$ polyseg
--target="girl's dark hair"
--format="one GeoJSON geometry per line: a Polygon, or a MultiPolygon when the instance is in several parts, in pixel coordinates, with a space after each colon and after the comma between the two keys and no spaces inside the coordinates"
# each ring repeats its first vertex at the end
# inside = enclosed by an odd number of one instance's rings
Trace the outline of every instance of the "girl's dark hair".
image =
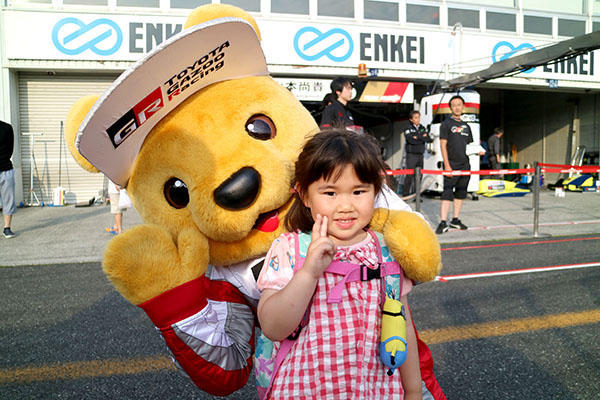
{"type": "Polygon", "coordinates": [[[285,218],[285,225],[288,230],[311,231],[314,224],[310,211],[305,206],[297,193],[307,194],[309,185],[321,178],[337,180],[341,174],[341,166],[352,165],[359,180],[364,183],[373,183],[376,195],[379,193],[383,184],[385,167],[381,158],[379,145],[372,136],[365,134],[358,134],[347,130],[335,129],[329,129],[318,133],[306,143],[295,165],[295,174],[296,194],[292,205],[285,218]]]}

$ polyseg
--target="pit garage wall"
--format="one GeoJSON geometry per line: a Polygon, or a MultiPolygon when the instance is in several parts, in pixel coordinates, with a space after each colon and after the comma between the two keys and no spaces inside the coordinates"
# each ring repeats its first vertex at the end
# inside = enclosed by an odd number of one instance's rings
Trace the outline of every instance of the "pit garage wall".
{"type": "MultiPolygon", "coordinates": [[[[503,126],[505,133],[501,141],[502,151],[507,161],[512,162],[512,145],[516,145],[517,161],[521,168],[536,161],[557,164],[569,164],[578,146],[585,146],[587,152],[599,151],[600,143],[600,94],[567,93],[555,91],[530,90],[526,91],[482,88],[478,90],[481,95],[481,136],[486,140],[493,132],[494,127],[503,126]]],[[[385,125],[371,128],[385,149],[385,161],[394,169],[403,168],[404,140],[401,130],[403,122],[395,122],[393,126],[393,135],[389,135],[389,127],[385,125]]],[[[560,177],[556,174],[547,174],[545,183],[553,183],[560,177]]]]}
{"type": "MultiPolygon", "coordinates": [[[[587,151],[598,151],[599,145],[600,109],[600,94],[573,94],[556,92],[520,91],[504,91],[503,96],[503,116],[505,135],[502,140],[504,152],[509,156],[513,143],[517,149],[517,161],[521,167],[528,163],[533,165],[535,161],[557,164],[569,164],[578,146],[582,145],[586,146],[587,151]]],[[[553,182],[558,178],[558,174],[547,174],[546,183],[553,182]]]]}
{"type": "MultiPolygon", "coordinates": [[[[374,135],[379,141],[384,151],[383,155],[385,161],[391,169],[399,169],[404,168],[404,137],[402,129],[406,123],[405,121],[399,122],[395,120],[392,124],[392,130],[390,131],[389,124],[383,124],[370,128],[374,135]]],[[[398,191],[396,185],[400,184],[404,181],[404,176],[394,176],[389,178],[392,184],[390,185],[394,191],[398,191]]]]}

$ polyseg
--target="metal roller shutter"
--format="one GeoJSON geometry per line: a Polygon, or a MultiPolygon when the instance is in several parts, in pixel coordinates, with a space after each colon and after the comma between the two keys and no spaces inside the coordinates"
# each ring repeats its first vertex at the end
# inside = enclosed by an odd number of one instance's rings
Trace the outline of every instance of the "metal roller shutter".
{"type": "Polygon", "coordinates": [[[61,126],[64,122],[71,107],[79,98],[92,94],[101,94],[119,75],[100,75],[61,73],[50,75],[44,73],[22,72],[19,75],[19,104],[20,126],[19,138],[21,153],[23,180],[23,195],[25,203],[35,199],[30,191],[33,186],[33,192],[44,203],[52,203],[54,188],[60,186],[65,188],[65,200],[68,204],[88,200],[101,194],[105,183],[104,175],[90,173],[82,169],[73,159],[65,143],[61,126]],[[33,159],[32,152],[31,137],[23,133],[43,133],[39,136],[33,136],[33,159]],[[33,174],[33,185],[30,182],[33,174]]]}

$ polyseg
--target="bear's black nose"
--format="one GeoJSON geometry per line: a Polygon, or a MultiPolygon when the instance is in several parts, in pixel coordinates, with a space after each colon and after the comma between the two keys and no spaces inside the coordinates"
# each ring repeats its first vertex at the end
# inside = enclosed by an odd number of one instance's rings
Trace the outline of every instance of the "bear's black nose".
{"type": "Polygon", "coordinates": [[[250,167],[244,167],[238,171],[220,185],[214,192],[214,201],[220,206],[226,209],[235,210],[239,210],[249,206],[255,200],[259,190],[261,181],[259,173],[254,169],[250,167]]]}

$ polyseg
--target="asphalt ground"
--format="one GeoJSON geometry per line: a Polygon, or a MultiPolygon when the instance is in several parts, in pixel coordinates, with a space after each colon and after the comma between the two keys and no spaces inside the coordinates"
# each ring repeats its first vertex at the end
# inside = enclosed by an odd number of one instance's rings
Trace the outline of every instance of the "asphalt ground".
{"type": "MultiPolygon", "coordinates": [[[[449,399],[521,399],[525,398],[578,399],[596,399],[599,392],[600,368],[598,332],[600,327],[600,268],[594,267],[503,276],[471,277],[475,273],[600,262],[600,193],[567,193],[566,198],[555,198],[552,192],[545,191],[541,193],[539,238],[533,238],[531,197],[466,200],[461,218],[471,228],[466,231],[452,230],[440,236],[444,266],[442,277],[460,276],[455,280],[432,282],[417,286],[410,297],[411,305],[420,334],[430,345],[436,364],[436,374],[449,399]]],[[[103,249],[111,236],[103,230],[113,222],[107,206],[96,205],[89,207],[32,207],[18,210],[12,229],[19,235],[12,239],[0,239],[0,265],[20,268],[0,268],[0,353],[0,398],[13,399],[93,399],[116,398],[132,399],[169,398],[209,399],[213,397],[199,391],[172,366],[162,341],[143,312],[127,303],[112,287],[103,275],[100,266],[103,249]]],[[[425,198],[421,206],[424,215],[435,228],[439,216],[439,198],[425,198]]],[[[228,399],[253,399],[254,390],[251,383],[228,399]]],[[[135,210],[128,210],[124,218],[125,229],[141,222],[135,210]]]]}
{"type": "MultiPolygon", "coordinates": [[[[408,297],[420,335],[429,345],[434,357],[436,376],[449,399],[596,399],[600,389],[600,343],[597,339],[600,326],[600,267],[567,270],[549,270],[542,272],[431,282],[418,285],[408,297]]],[[[0,399],[210,399],[214,398],[198,390],[173,367],[161,339],[142,310],[127,303],[111,286],[102,273],[99,262],[88,263],[28,266],[0,268],[2,291],[0,301],[0,399]]],[[[442,254],[447,274],[470,274],[489,271],[510,271],[568,263],[600,263],[599,234],[550,238],[473,242],[466,245],[444,244],[442,254]]],[[[250,382],[245,388],[227,399],[255,399],[253,386],[250,382]]]]}
{"type": "MultiPolygon", "coordinates": [[[[113,236],[103,230],[114,222],[107,205],[94,205],[89,207],[28,207],[19,209],[14,217],[12,227],[17,236],[7,240],[0,236],[0,265],[10,266],[101,261],[105,246],[113,236]]],[[[452,230],[438,237],[440,243],[452,243],[533,237],[534,214],[532,208],[532,195],[520,197],[486,198],[480,196],[478,201],[465,199],[460,219],[470,228],[466,231],[452,230]]],[[[600,233],[600,193],[567,193],[565,198],[556,198],[553,192],[547,190],[540,192],[539,236],[557,236],[592,233],[600,233]]],[[[421,204],[421,211],[434,229],[439,222],[440,199],[426,197],[421,204]]],[[[124,213],[123,222],[125,229],[143,221],[133,208],[124,213]]],[[[415,203],[410,203],[414,210],[415,203]]]]}

